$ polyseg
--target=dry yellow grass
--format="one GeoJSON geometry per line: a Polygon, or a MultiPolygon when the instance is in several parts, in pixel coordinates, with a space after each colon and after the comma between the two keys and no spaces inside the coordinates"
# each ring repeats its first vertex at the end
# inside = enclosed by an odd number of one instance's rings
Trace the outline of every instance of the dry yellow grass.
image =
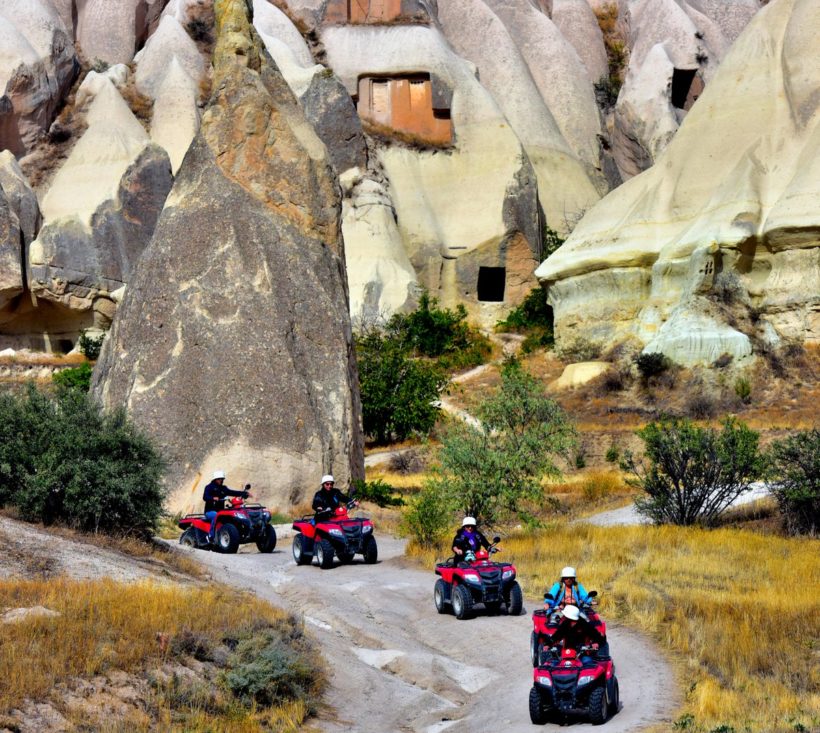
{"type": "MultiPolygon", "coordinates": [[[[32,617],[15,625],[13,633],[4,633],[0,639],[0,714],[7,714],[24,699],[44,700],[56,684],[74,678],[85,678],[117,670],[144,675],[172,658],[175,639],[186,633],[207,639],[216,648],[228,636],[235,638],[245,630],[280,625],[288,618],[285,613],[257,599],[222,588],[187,588],[146,583],[124,585],[108,580],[88,582],[59,578],[46,581],[0,581],[0,608],[25,608],[40,605],[59,613],[58,617],[32,617]]],[[[234,705],[220,711],[201,709],[187,701],[164,696],[158,692],[151,729],[198,731],[258,731],[271,720],[274,730],[296,730],[307,715],[306,705],[289,703],[281,707],[261,710],[234,705]]]]}
{"type": "Polygon", "coordinates": [[[561,566],[574,564],[585,587],[601,592],[601,613],[653,634],[680,662],[681,686],[688,693],[681,714],[694,717],[687,730],[762,733],[820,731],[820,541],[759,535],[745,530],[705,530],[671,527],[598,527],[564,525],[536,534],[513,535],[504,541],[505,556],[516,561],[520,580],[530,595],[538,595],[554,581],[561,566]]]}

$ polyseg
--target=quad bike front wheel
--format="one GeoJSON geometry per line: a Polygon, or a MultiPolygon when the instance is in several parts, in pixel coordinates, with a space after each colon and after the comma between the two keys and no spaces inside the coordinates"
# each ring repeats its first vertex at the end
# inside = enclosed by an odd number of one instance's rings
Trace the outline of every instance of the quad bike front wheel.
{"type": "Polygon", "coordinates": [[[182,546],[197,548],[198,544],[196,537],[196,529],[192,527],[188,527],[182,534],[179,540],[179,544],[184,545],[182,546]]]}
{"type": "Polygon", "coordinates": [[[377,544],[375,539],[371,534],[366,537],[363,553],[365,563],[370,564],[376,564],[378,557],[378,553],[377,544]]]}
{"type": "Polygon", "coordinates": [[[256,545],[260,553],[272,553],[276,546],[277,542],[277,538],[275,530],[271,525],[266,525],[262,537],[256,541],[256,545]]]}
{"type": "Polygon", "coordinates": [[[216,542],[218,550],[225,554],[233,554],[237,552],[239,545],[239,533],[236,527],[230,524],[224,524],[216,531],[216,542]]]}
{"type": "Polygon", "coordinates": [[[298,533],[293,537],[292,550],[293,557],[297,565],[304,565],[309,564],[312,560],[312,554],[305,552],[306,539],[302,533],[298,533]]]}
{"type": "Polygon", "coordinates": [[[341,564],[350,564],[354,558],[354,554],[346,551],[340,551],[336,553],[339,560],[341,564]]]}
{"type": "Polygon", "coordinates": [[[548,710],[544,703],[542,695],[536,686],[533,686],[530,691],[529,698],[529,711],[532,724],[542,725],[548,722],[548,710]]]}
{"type": "Polygon", "coordinates": [[[612,681],[611,692],[609,696],[609,716],[613,715],[617,713],[620,705],[619,696],[619,685],[617,677],[613,676],[612,681]]]}
{"type": "Polygon", "coordinates": [[[517,581],[513,581],[509,589],[509,592],[506,600],[507,602],[507,611],[508,615],[515,616],[521,615],[523,608],[523,594],[520,586],[517,581]]]}
{"type": "Polygon", "coordinates": [[[539,665],[542,648],[541,642],[537,633],[533,631],[530,638],[530,649],[531,659],[533,667],[537,667],[539,665]]]}
{"type": "Polygon", "coordinates": [[[598,725],[604,723],[608,719],[609,708],[606,696],[606,689],[605,685],[600,685],[590,693],[588,705],[588,714],[591,724],[598,725]]]}
{"type": "Polygon", "coordinates": [[[473,600],[471,592],[462,585],[458,585],[453,589],[452,598],[452,605],[454,614],[458,620],[464,620],[471,617],[473,609],[473,600]]]}
{"type": "Polygon", "coordinates": [[[443,579],[438,579],[435,584],[434,589],[434,601],[436,609],[439,614],[445,614],[448,610],[448,605],[446,601],[447,591],[447,585],[443,579]]]}
{"type": "Polygon", "coordinates": [[[325,569],[331,568],[333,564],[334,550],[332,543],[327,539],[315,540],[315,554],[320,568],[325,569]]]}

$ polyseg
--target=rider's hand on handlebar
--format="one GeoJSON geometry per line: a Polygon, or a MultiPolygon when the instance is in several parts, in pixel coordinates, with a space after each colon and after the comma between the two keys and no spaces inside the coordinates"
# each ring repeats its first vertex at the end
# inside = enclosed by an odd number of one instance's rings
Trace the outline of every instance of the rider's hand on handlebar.
{"type": "Polygon", "coordinates": [[[453,550],[455,555],[463,555],[463,551],[459,548],[458,547],[454,547],[453,550]]]}

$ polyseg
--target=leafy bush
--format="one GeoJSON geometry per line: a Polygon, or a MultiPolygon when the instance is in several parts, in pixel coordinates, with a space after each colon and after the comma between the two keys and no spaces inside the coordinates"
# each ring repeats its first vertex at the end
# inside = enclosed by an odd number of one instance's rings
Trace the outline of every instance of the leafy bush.
{"type": "Polygon", "coordinates": [[[557,353],[562,360],[574,363],[589,361],[597,359],[601,356],[602,350],[601,344],[581,338],[578,338],[571,342],[565,343],[557,353]]]}
{"type": "Polygon", "coordinates": [[[53,374],[52,379],[53,383],[58,386],[61,390],[76,390],[82,393],[87,393],[90,389],[91,380],[93,371],[91,366],[87,361],[77,367],[64,369],[53,374]]]}
{"type": "Polygon", "coordinates": [[[695,524],[714,525],[719,516],[742,494],[749,490],[751,483],[762,474],[764,462],[758,450],[759,434],[730,417],[723,422],[721,431],[698,427],[688,420],[676,418],[664,418],[657,422],[652,422],[637,432],[644,442],[649,468],[637,462],[631,452],[625,455],[623,467],[636,477],[634,482],[646,493],[647,497],[635,499],[638,511],[658,524],[669,523],[687,526],[695,524]]]}
{"type": "Polygon", "coordinates": [[[373,332],[357,339],[356,343],[362,406],[364,432],[380,443],[404,440],[414,432],[427,434],[436,422],[439,412],[437,401],[448,380],[437,365],[429,361],[411,358],[400,344],[379,332],[373,332]]]}
{"type": "Polygon", "coordinates": [[[778,502],[787,530],[793,534],[803,533],[816,534],[820,533],[820,430],[816,429],[801,431],[773,444],[770,451],[771,465],[770,478],[772,482],[771,489],[778,502]]]}
{"type": "Polygon", "coordinates": [[[543,244],[542,259],[545,259],[555,252],[566,240],[560,236],[558,232],[545,224],[543,235],[543,244]]]}
{"type": "Polygon", "coordinates": [[[738,377],[734,384],[734,390],[737,397],[745,404],[751,403],[751,395],[752,391],[751,387],[751,383],[749,379],[745,377],[738,377]]]}
{"type": "Polygon", "coordinates": [[[395,506],[402,506],[406,502],[399,496],[394,496],[395,489],[391,486],[381,479],[369,482],[357,478],[353,483],[355,488],[355,495],[357,499],[371,502],[376,504],[380,507],[395,506]]]}
{"type": "Polygon", "coordinates": [[[544,291],[539,287],[531,290],[522,303],[511,311],[504,320],[498,322],[494,329],[499,332],[514,332],[528,334],[522,345],[523,353],[529,353],[538,348],[551,347],[554,343],[553,325],[554,319],[552,307],[548,305],[544,291]]]}
{"type": "Polygon", "coordinates": [[[619,446],[614,441],[609,447],[606,452],[605,456],[605,460],[610,463],[618,463],[620,458],[620,451],[619,446]]]}
{"type": "Polygon", "coordinates": [[[445,538],[451,526],[455,509],[448,493],[437,481],[431,481],[417,494],[410,500],[402,518],[402,530],[413,538],[420,547],[433,547],[445,538]]]}
{"type": "Polygon", "coordinates": [[[651,353],[642,353],[636,356],[635,363],[641,376],[645,383],[652,377],[659,375],[666,371],[670,366],[670,360],[664,354],[657,352],[651,353]]]}
{"type": "Polygon", "coordinates": [[[47,522],[61,520],[78,529],[97,532],[151,534],[161,517],[164,494],[160,482],[164,468],[163,461],[151,442],[129,422],[123,410],[106,413],[85,394],[75,389],[60,390],[56,396],[46,395],[30,385],[23,395],[0,395],[0,505],[10,504],[17,507],[24,518],[47,522]]]}
{"type": "Polygon", "coordinates": [[[83,331],[80,335],[78,342],[81,353],[88,359],[91,361],[95,361],[98,359],[104,339],[104,334],[101,334],[97,337],[88,336],[87,332],[83,331]]]}
{"type": "Polygon", "coordinates": [[[502,382],[498,390],[481,402],[476,411],[481,427],[458,423],[450,427],[443,437],[440,452],[441,474],[434,482],[440,492],[449,498],[449,504],[478,519],[480,523],[492,526],[504,517],[515,516],[527,522],[531,517],[526,503],[538,504],[544,499],[540,481],[543,476],[559,477],[560,472],[553,460],[554,456],[567,454],[575,442],[575,431],[562,409],[552,400],[546,397],[540,384],[514,360],[502,369],[502,382]]]}

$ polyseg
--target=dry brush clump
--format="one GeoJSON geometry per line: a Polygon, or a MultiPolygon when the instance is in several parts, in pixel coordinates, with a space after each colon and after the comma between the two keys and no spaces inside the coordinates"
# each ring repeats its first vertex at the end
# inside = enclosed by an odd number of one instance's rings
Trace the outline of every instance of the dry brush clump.
{"type": "Polygon", "coordinates": [[[550,527],[541,533],[513,535],[504,542],[505,553],[517,564],[519,578],[530,595],[536,596],[553,582],[562,565],[575,564],[586,587],[599,590],[602,614],[653,634],[664,647],[682,657],[681,671],[687,693],[682,713],[693,716],[690,732],[711,731],[719,726],[751,733],[787,733],[814,730],[820,725],[820,666],[817,661],[820,638],[820,541],[787,539],[738,530],[711,530],[671,527],[622,527],[600,528],[584,525],[550,527]]]}

